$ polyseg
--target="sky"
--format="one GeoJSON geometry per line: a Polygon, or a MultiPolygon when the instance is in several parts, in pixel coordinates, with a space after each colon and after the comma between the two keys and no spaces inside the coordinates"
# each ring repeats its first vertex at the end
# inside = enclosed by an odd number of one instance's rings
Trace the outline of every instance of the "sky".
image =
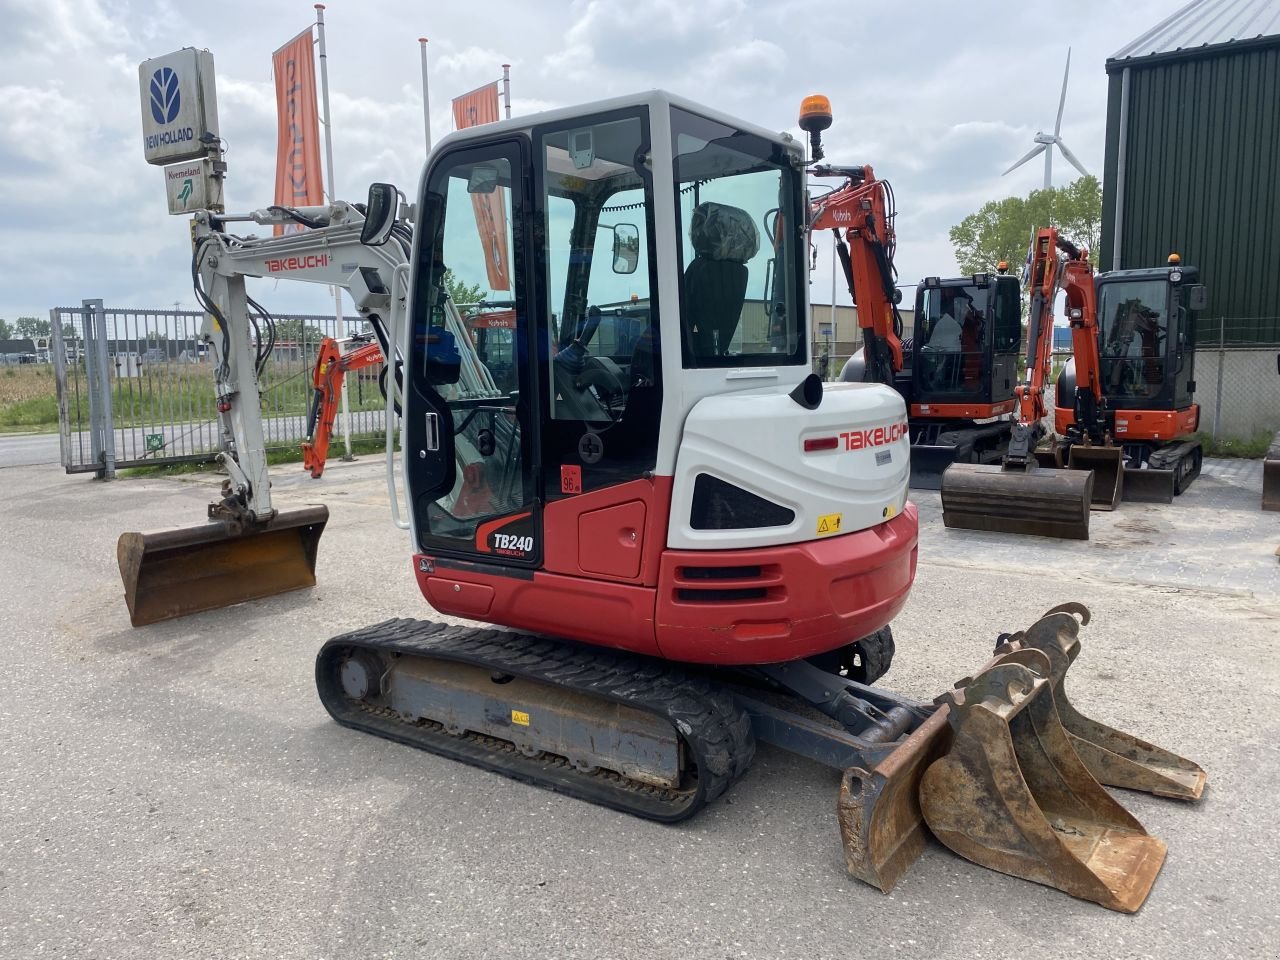
{"type": "MultiPolygon", "coordinates": [[[[830,97],[836,122],[824,137],[830,162],[870,164],[897,192],[898,275],[904,284],[957,270],[947,229],[987,201],[1039,188],[1044,172],[1039,157],[1005,178],[1002,171],[1031,148],[1036,130],[1052,128],[1068,46],[1073,59],[1062,137],[1088,170],[1101,176],[1105,129],[1106,57],[1181,6],[1180,2],[1080,0],[1067,9],[1028,3],[874,0],[822,9],[797,0],[577,0],[553,3],[489,0],[484,4],[333,0],[326,10],[337,197],[360,202],[374,179],[414,191],[425,157],[418,36],[428,36],[432,126],[436,140],[452,128],[449,99],[500,76],[502,63],[511,63],[513,116],[660,87],[766,127],[799,134],[795,118],[801,97],[818,91],[830,97]]],[[[313,3],[296,0],[220,0],[215,4],[180,4],[162,0],[0,0],[0,261],[0,317],[47,316],[49,308],[101,297],[112,307],[193,309],[186,220],[166,213],[161,168],[147,165],[142,157],[138,63],[188,45],[214,53],[221,133],[229,148],[228,210],[253,209],[271,203],[277,131],[270,54],[314,20],[313,3]]],[[[263,280],[255,292],[272,311],[329,313],[333,302],[321,287],[263,280]]],[[[830,244],[822,238],[811,294],[815,303],[830,301],[830,244]]],[[[1078,174],[1056,156],[1053,182],[1062,186],[1078,174]]]]}

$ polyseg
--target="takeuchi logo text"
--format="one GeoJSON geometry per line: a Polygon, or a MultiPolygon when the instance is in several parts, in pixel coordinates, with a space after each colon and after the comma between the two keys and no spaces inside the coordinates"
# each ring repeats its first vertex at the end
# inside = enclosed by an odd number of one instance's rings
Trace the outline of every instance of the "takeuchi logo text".
{"type": "Polygon", "coordinates": [[[264,261],[268,270],[272,272],[283,272],[313,269],[327,266],[330,261],[330,257],[327,253],[302,256],[294,256],[282,258],[268,258],[264,261]]]}
{"type": "Polygon", "coordinates": [[[889,425],[839,433],[845,450],[856,450],[896,443],[907,435],[908,427],[906,420],[889,425]]]}

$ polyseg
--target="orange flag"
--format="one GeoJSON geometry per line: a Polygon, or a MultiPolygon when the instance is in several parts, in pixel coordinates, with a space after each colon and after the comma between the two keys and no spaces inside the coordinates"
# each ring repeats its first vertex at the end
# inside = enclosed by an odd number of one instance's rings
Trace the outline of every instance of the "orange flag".
{"type": "MultiPolygon", "coordinates": [[[[493,291],[511,289],[508,251],[505,190],[500,187],[490,193],[472,193],[471,198],[482,243],[489,286],[493,291]]],[[[499,120],[498,87],[496,82],[459,96],[452,101],[455,126],[456,130],[499,120]]]]}
{"type": "MultiPolygon", "coordinates": [[[[278,139],[275,190],[275,205],[293,207],[324,204],[323,195],[319,124],[317,104],[312,29],[309,27],[272,55],[278,118],[278,139]]],[[[303,230],[301,224],[275,225],[274,235],[303,230]]]]}

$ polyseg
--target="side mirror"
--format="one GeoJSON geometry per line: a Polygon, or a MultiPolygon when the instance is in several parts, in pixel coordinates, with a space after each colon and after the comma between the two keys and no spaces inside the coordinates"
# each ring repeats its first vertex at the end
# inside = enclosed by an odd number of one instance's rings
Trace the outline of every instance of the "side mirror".
{"type": "Polygon", "coordinates": [[[634,273],[638,265],[640,250],[640,237],[638,229],[634,224],[618,224],[613,227],[613,272],[621,274],[629,274],[634,273]]]}
{"type": "Polygon", "coordinates": [[[394,185],[386,183],[372,183],[369,188],[365,214],[365,221],[361,232],[360,241],[364,246],[380,246],[386,243],[395,224],[398,211],[399,192],[394,185]]]}
{"type": "Polygon", "coordinates": [[[1190,287],[1188,294],[1188,305],[1191,310],[1204,310],[1207,306],[1207,289],[1205,285],[1201,284],[1195,284],[1190,287]]]}
{"type": "Polygon", "coordinates": [[[496,191],[499,184],[499,172],[497,167],[487,164],[478,164],[472,168],[468,181],[467,190],[469,194],[490,194],[496,191]]]}

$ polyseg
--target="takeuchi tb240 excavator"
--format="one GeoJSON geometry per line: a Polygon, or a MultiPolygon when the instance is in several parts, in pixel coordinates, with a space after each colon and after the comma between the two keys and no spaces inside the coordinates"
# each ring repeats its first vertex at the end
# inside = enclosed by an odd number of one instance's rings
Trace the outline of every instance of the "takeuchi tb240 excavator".
{"type": "MultiPolygon", "coordinates": [[[[1089,612],[1071,603],[1000,639],[991,660],[934,702],[917,702],[872,684],[890,665],[889,623],[906,601],[916,571],[917,511],[907,499],[909,444],[903,398],[881,383],[822,384],[808,369],[806,150],[799,141],[658,91],[465,129],[443,139],[430,154],[416,201],[409,263],[389,255],[357,300],[386,332],[386,357],[400,360],[399,396],[405,503],[392,511],[413,542],[413,570],[425,599],[439,612],[489,626],[393,618],[328,640],[314,667],[320,699],[338,723],[642,817],[671,823],[690,817],[748,772],[757,742],[768,742],[844,771],[837,813],[850,872],[887,891],[918,856],[929,833],[972,861],[1128,912],[1144,902],[1166,853],[1101,783],[1198,798],[1205,775],[1196,765],[1072,711],[1062,684],[1089,612]],[[483,360],[447,293],[445,270],[513,311],[512,366],[500,375],[483,360]]],[[[399,236],[394,187],[373,185],[360,234],[371,251],[399,236]]],[[[211,253],[276,243],[231,238],[226,217],[206,216],[211,253]]],[[[801,121],[818,148],[823,116],[808,110],[801,121]]]]}

